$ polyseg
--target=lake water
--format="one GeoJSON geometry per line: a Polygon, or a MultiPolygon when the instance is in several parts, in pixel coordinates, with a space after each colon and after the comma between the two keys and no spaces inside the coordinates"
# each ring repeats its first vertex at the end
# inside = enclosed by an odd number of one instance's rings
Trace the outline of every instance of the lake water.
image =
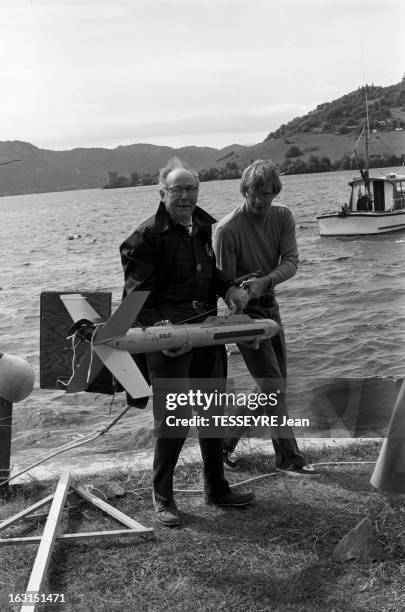
{"type": "MultiPolygon", "coordinates": [[[[296,220],[300,264],[296,276],[276,289],[287,339],[289,376],[292,387],[292,406],[297,406],[301,382],[317,379],[319,388],[324,381],[350,378],[354,380],[375,379],[378,384],[393,381],[394,395],[385,396],[390,409],[398,386],[397,379],[404,376],[405,304],[404,260],[405,246],[405,231],[376,237],[344,238],[319,236],[316,215],[334,201],[346,201],[350,192],[347,183],[355,174],[351,171],[282,177],[284,187],[277,201],[291,208],[296,220]]],[[[41,291],[112,291],[114,306],[119,302],[123,281],[118,246],[138,224],[154,212],[158,203],[158,186],[112,190],[88,190],[16,196],[0,198],[0,249],[2,265],[0,275],[0,350],[20,356],[33,365],[39,378],[39,303],[41,291]]],[[[15,448],[23,450],[34,443],[40,447],[52,445],[51,430],[65,431],[59,420],[50,420],[46,410],[57,412],[61,418],[66,407],[89,413],[93,404],[105,407],[105,398],[95,400],[80,394],[79,399],[66,398],[60,393],[36,389],[32,395],[15,410],[15,448]],[[27,421],[27,414],[33,419],[32,427],[27,421]]],[[[219,220],[241,202],[237,180],[201,183],[199,204],[219,220]]],[[[231,370],[244,371],[239,355],[230,355],[231,370]]]]}

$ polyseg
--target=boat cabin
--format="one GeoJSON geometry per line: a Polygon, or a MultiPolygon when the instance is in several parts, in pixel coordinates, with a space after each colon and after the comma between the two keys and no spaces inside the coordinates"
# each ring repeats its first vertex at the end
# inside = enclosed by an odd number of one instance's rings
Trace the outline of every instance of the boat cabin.
{"type": "Polygon", "coordinates": [[[393,212],[397,210],[405,209],[405,175],[399,175],[392,173],[385,176],[377,177],[370,177],[369,182],[369,193],[368,193],[364,179],[359,177],[354,179],[349,184],[352,189],[349,203],[348,210],[352,211],[375,212],[393,212]]]}

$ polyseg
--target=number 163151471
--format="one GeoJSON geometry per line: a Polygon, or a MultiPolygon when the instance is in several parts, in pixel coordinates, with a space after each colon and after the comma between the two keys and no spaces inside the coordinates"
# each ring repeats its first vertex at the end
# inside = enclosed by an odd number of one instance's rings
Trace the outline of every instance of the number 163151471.
{"type": "Polygon", "coordinates": [[[29,592],[23,593],[13,593],[9,594],[9,603],[65,603],[65,597],[63,593],[53,593],[45,594],[47,593],[29,592]]]}

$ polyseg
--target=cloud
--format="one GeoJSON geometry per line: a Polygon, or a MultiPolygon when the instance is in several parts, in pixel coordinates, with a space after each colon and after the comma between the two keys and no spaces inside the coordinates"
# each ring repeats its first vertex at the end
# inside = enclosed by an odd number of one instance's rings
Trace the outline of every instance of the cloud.
{"type": "Polygon", "coordinates": [[[0,4],[0,132],[2,138],[19,138],[42,144],[60,142],[83,144],[109,142],[114,138],[184,137],[188,134],[245,134],[267,132],[323,102],[331,100],[357,88],[365,79],[384,86],[401,80],[403,67],[392,59],[403,57],[404,38],[401,34],[401,1],[348,0],[217,0],[77,0],[14,0],[0,4]]]}

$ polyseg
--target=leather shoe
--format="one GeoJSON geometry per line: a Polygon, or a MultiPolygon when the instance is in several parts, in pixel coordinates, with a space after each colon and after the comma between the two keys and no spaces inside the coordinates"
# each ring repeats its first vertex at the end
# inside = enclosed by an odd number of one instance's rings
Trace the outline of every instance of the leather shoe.
{"type": "Polygon", "coordinates": [[[157,500],[155,496],[155,492],[153,492],[152,495],[153,504],[156,516],[159,521],[166,526],[177,526],[181,524],[181,519],[179,515],[177,507],[174,501],[169,502],[167,503],[157,500]]]}
{"type": "Polygon", "coordinates": [[[237,507],[244,506],[249,504],[255,499],[255,495],[253,492],[241,493],[235,493],[231,490],[226,493],[220,496],[207,496],[206,503],[210,505],[219,506],[237,507]]]}
{"type": "Polygon", "coordinates": [[[293,464],[286,466],[276,466],[275,470],[288,476],[297,477],[317,477],[322,474],[311,466],[312,465],[307,464],[303,466],[299,466],[293,464]]]}

